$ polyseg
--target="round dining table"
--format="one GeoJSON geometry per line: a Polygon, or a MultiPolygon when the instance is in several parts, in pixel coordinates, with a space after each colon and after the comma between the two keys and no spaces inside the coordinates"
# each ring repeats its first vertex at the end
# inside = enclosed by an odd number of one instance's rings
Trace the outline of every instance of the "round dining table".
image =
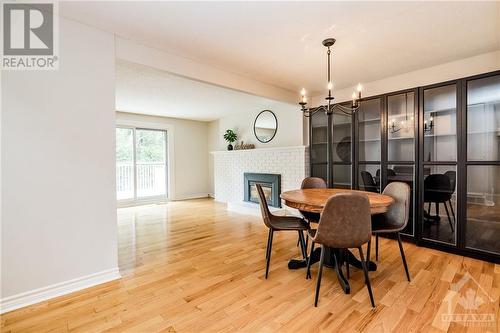
{"type": "MultiPolygon", "coordinates": [[[[310,213],[321,213],[328,199],[332,196],[339,193],[353,192],[360,193],[367,195],[369,200],[372,215],[381,214],[387,212],[390,206],[394,201],[393,197],[377,193],[357,190],[343,189],[333,189],[327,188],[317,189],[304,189],[282,192],[281,197],[286,206],[310,213]]],[[[349,251],[345,251],[342,249],[333,249],[325,248],[327,252],[325,258],[325,265],[334,268],[341,286],[345,293],[350,293],[350,286],[348,281],[344,276],[342,272],[342,265],[347,262],[353,266],[362,269],[362,263],[349,251]]],[[[303,268],[307,266],[306,260],[291,259],[288,265],[290,269],[294,269],[303,268]]],[[[311,262],[314,263],[318,261],[321,253],[321,249],[317,247],[311,255],[311,262]]],[[[368,265],[369,270],[374,271],[377,269],[377,265],[370,261],[368,265]]]]}

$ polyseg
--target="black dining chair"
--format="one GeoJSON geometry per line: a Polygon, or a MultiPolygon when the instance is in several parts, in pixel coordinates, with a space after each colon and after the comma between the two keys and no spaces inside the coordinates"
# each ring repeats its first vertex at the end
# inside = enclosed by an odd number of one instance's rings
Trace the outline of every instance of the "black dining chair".
{"type": "Polygon", "coordinates": [[[450,226],[452,232],[454,232],[454,228],[452,220],[451,220],[447,204],[449,203],[451,207],[452,190],[451,183],[449,176],[442,174],[431,174],[425,178],[424,183],[424,203],[428,203],[427,215],[431,218],[437,220],[435,221],[440,221],[439,210],[439,206],[441,203],[444,204],[445,209],[450,226]],[[433,202],[435,205],[436,215],[434,216],[430,215],[431,209],[431,205],[433,202]]]}
{"type": "Polygon", "coordinates": [[[362,171],[360,172],[364,186],[364,190],[366,191],[373,192],[378,192],[378,189],[371,173],[367,171],[362,171]]]}
{"type": "Polygon", "coordinates": [[[302,255],[305,260],[307,258],[306,247],[303,231],[309,230],[309,224],[302,218],[294,216],[278,216],[271,213],[268,206],[267,200],[260,184],[256,184],[256,186],[259,197],[261,212],[264,223],[269,229],[266,253],[266,266],[265,277],[267,280],[271,256],[273,237],[274,231],[294,231],[298,232],[301,248],[302,255]]]}

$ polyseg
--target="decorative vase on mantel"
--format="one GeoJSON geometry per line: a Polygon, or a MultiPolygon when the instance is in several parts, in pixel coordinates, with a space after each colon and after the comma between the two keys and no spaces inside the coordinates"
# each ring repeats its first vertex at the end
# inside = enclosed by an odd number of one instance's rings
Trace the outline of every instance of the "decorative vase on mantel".
{"type": "Polygon", "coordinates": [[[227,146],[227,150],[230,151],[234,150],[233,149],[233,147],[231,143],[227,146]]]}

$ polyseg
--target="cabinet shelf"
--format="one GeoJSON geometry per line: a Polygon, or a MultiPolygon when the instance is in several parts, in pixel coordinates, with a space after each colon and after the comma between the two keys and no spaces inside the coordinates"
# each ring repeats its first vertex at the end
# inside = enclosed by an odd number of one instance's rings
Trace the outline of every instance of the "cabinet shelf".
{"type": "Polygon", "coordinates": [[[362,142],[380,142],[381,140],[380,138],[376,138],[374,139],[360,139],[357,141],[362,142]]]}
{"type": "Polygon", "coordinates": [[[456,133],[443,133],[439,134],[425,134],[424,137],[443,137],[456,136],[456,133]]]}
{"type": "Polygon", "coordinates": [[[382,120],[379,118],[376,118],[374,119],[359,120],[358,122],[359,124],[368,123],[374,123],[379,122],[382,120]]]}
{"type": "Polygon", "coordinates": [[[456,107],[452,107],[454,108],[449,108],[433,110],[424,110],[424,114],[434,114],[445,113],[456,112],[456,107]]]}
{"type": "Polygon", "coordinates": [[[413,135],[412,137],[398,137],[388,138],[389,141],[394,140],[414,140],[414,139],[413,135]]]}

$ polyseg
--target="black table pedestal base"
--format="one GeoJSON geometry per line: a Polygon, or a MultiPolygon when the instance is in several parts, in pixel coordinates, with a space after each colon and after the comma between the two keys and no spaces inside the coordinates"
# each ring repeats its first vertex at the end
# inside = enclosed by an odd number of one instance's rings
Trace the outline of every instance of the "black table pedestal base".
{"type": "MultiPolygon", "coordinates": [[[[333,249],[325,247],[326,252],[325,255],[324,265],[335,269],[340,285],[346,294],[350,294],[350,288],[348,280],[343,276],[342,267],[347,259],[350,265],[359,269],[363,269],[362,266],[361,261],[354,256],[350,251],[347,251],[348,258],[345,258],[345,250],[333,249]]],[[[303,259],[301,260],[291,259],[288,264],[288,269],[298,269],[307,267],[307,261],[303,259]]],[[[318,262],[321,254],[321,248],[316,248],[311,255],[311,264],[318,262]]],[[[377,267],[376,263],[370,261],[368,264],[369,271],[376,271],[377,267]]]]}

